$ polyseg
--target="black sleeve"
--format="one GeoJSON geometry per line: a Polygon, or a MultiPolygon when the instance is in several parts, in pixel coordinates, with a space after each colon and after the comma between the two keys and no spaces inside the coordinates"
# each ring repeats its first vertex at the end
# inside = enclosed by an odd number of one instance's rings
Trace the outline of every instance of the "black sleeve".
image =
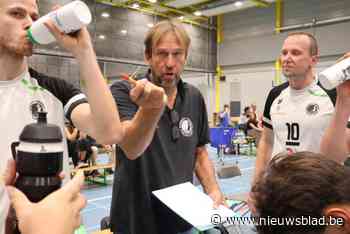
{"type": "Polygon", "coordinates": [[[283,90],[288,87],[288,82],[286,82],[274,88],[269,92],[269,93],[265,103],[264,111],[263,115],[263,119],[262,123],[264,127],[266,127],[270,129],[274,129],[273,128],[271,120],[271,117],[270,113],[271,107],[275,99],[279,96],[282,91],[283,90]]]}
{"type": "MultiPolygon", "coordinates": [[[[269,93],[267,98],[265,104],[264,110],[262,123],[264,127],[266,127],[270,129],[273,129],[272,125],[271,120],[270,112],[271,106],[274,100],[273,95],[272,89],[269,93]]],[[[249,121],[247,122],[248,126],[249,126],[249,121]]]]}
{"type": "Polygon", "coordinates": [[[121,120],[131,120],[136,113],[138,109],[138,106],[134,103],[132,101],[129,96],[129,95],[131,89],[130,84],[126,81],[116,81],[111,87],[111,91],[117,105],[119,113],[121,120]]]}
{"type": "Polygon", "coordinates": [[[198,132],[199,140],[197,146],[198,147],[203,146],[209,143],[210,142],[209,133],[209,129],[207,112],[205,103],[203,98],[200,92],[198,90],[199,100],[199,117],[198,132]]]}
{"type": "Polygon", "coordinates": [[[30,68],[29,72],[32,78],[36,79],[41,87],[47,90],[51,93],[58,99],[63,103],[65,115],[68,120],[71,121],[71,113],[75,107],[82,103],[87,103],[86,96],[82,93],[80,89],[76,87],[72,84],[62,79],[52,77],[39,73],[34,70],[30,68]]]}

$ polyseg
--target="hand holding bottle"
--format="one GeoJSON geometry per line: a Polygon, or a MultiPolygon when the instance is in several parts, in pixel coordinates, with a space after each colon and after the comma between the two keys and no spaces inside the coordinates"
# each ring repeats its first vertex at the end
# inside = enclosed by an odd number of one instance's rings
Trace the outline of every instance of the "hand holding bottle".
{"type": "Polygon", "coordinates": [[[55,40],[64,48],[70,52],[77,58],[83,50],[88,51],[92,49],[91,39],[85,26],[90,23],[92,18],[91,13],[88,7],[84,2],[77,0],[65,5],[62,7],[56,6],[53,11],[35,21],[29,29],[28,28],[27,34],[30,41],[35,44],[48,44],[54,42],[55,40]]]}

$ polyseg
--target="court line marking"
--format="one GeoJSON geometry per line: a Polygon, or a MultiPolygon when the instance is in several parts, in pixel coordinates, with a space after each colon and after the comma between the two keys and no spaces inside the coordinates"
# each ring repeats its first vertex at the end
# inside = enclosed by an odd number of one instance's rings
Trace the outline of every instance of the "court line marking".
{"type": "Polygon", "coordinates": [[[87,227],[84,229],[87,231],[99,230],[100,226],[101,225],[93,225],[95,226],[87,227]]]}
{"type": "Polygon", "coordinates": [[[93,207],[95,208],[84,209],[79,213],[81,214],[85,213],[99,209],[102,209],[99,207],[93,207]]]}
{"type": "Polygon", "coordinates": [[[87,200],[88,204],[89,203],[101,200],[108,199],[112,197],[112,195],[107,195],[109,196],[105,196],[97,198],[87,200]]]}
{"type": "Polygon", "coordinates": [[[249,168],[244,168],[240,170],[243,171],[254,169],[256,167],[247,167],[249,168]]]}

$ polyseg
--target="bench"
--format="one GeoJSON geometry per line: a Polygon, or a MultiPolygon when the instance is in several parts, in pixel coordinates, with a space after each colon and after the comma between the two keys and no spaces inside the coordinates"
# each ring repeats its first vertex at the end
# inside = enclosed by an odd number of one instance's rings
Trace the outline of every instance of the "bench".
{"type": "Polygon", "coordinates": [[[71,176],[73,177],[78,171],[87,172],[91,172],[95,170],[103,170],[103,171],[102,175],[95,176],[91,175],[87,175],[85,179],[89,182],[92,183],[96,183],[104,185],[107,185],[107,175],[108,175],[106,171],[108,169],[114,169],[115,165],[112,163],[108,163],[110,164],[104,164],[89,166],[81,168],[78,168],[71,170],[71,176]]]}
{"type": "Polygon", "coordinates": [[[93,234],[112,234],[112,232],[108,229],[104,229],[106,230],[102,230],[91,233],[93,234]]]}
{"type": "Polygon", "coordinates": [[[243,147],[248,147],[248,152],[245,152],[245,154],[252,155],[253,155],[254,151],[253,152],[253,147],[256,146],[255,143],[255,138],[253,137],[247,136],[243,138],[239,138],[232,140],[232,143],[235,147],[237,156],[238,155],[243,154],[241,151],[243,147]]]}

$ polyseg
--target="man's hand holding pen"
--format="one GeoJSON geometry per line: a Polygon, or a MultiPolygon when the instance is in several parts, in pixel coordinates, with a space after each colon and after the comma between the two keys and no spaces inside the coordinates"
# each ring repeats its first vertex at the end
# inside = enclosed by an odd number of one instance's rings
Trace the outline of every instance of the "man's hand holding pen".
{"type": "Polygon", "coordinates": [[[130,97],[134,103],[143,108],[150,109],[159,109],[164,108],[167,102],[167,97],[165,93],[163,88],[155,85],[147,80],[148,79],[134,80],[133,77],[126,74],[122,74],[122,79],[127,80],[131,85],[133,87],[130,92],[130,97]]]}

